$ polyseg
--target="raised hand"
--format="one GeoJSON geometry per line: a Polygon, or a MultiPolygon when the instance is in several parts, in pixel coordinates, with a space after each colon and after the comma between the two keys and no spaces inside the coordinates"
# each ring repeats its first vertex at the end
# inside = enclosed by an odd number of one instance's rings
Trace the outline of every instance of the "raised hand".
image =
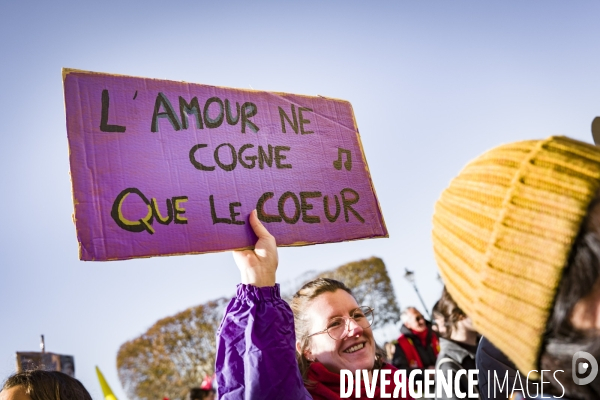
{"type": "Polygon", "coordinates": [[[274,286],[276,281],[276,271],[278,264],[278,256],[276,242],[275,238],[271,235],[258,218],[256,210],[253,210],[250,215],[249,222],[258,239],[253,250],[248,250],[234,251],[233,256],[241,274],[241,282],[245,284],[250,284],[257,287],[274,286]]]}

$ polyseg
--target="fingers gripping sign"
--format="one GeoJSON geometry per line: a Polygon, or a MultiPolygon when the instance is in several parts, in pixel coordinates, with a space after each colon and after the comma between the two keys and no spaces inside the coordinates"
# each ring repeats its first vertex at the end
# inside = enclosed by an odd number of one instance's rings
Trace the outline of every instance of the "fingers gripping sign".
{"type": "Polygon", "coordinates": [[[276,281],[276,271],[278,264],[278,260],[277,247],[275,238],[271,235],[258,218],[256,210],[253,210],[249,218],[249,222],[254,232],[258,239],[253,250],[248,250],[234,251],[233,256],[241,274],[241,280],[243,284],[249,284],[257,287],[274,286],[276,281]]]}

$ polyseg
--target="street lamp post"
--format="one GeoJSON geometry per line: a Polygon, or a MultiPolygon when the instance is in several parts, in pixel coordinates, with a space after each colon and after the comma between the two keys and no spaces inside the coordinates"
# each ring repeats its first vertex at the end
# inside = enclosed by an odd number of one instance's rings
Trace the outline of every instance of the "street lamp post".
{"type": "Polygon", "coordinates": [[[405,271],[404,278],[411,284],[415,291],[425,311],[428,316],[430,321],[431,321],[432,318],[424,302],[416,285],[415,280],[415,276],[414,272],[405,268],[405,271]]]}

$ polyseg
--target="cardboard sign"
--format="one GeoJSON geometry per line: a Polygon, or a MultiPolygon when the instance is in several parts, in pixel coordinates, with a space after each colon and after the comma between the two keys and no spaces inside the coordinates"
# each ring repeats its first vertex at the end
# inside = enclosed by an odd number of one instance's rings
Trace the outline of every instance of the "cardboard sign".
{"type": "Polygon", "coordinates": [[[329,98],[226,88],[196,84],[69,70],[63,70],[67,124],[76,226],[82,260],[111,260],[164,255],[212,252],[251,247],[257,240],[246,220],[253,208],[282,247],[388,236],[371,180],[351,106],[348,102],[329,98]]]}

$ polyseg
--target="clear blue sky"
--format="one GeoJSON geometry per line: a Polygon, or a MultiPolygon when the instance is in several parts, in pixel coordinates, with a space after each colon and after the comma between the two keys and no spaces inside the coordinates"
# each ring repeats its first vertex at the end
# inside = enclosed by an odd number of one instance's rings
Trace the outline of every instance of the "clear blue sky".
{"type": "Polygon", "coordinates": [[[591,142],[590,123],[600,112],[600,3],[593,1],[379,1],[223,2],[105,1],[100,2],[78,1],[29,2],[5,1],[0,6],[0,108],[1,112],[0,177],[0,379],[14,371],[14,351],[38,351],[39,334],[46,334],[48,351],[75,355],[77,374],[96,399],[102,397],[93,367],[99,365],[120,399],[125,399],[116,374],[116,354],[120,345],[145,331],[156,320],[208,300],[233,293],[239,275],[230,254],[170,257],[105,263],[85,263],[78,260],[71,193],[61,74],[62,67],[224,86],[327,96],[349,100],[353,104],[365,151],[390,235],[388,239],[281,249],[280,278],[283,282],[311,269],[331,269],[343,263],[375,255],[385,259],[399,300],[404,307],[418,302],[410,286],[402,279],[404,266],[415,270],[418,284],[430,308],[440,293],[430,236],[433,205],[442,190],[466,162],[487,149],[504,142],[563,134],[591,142]]]}

